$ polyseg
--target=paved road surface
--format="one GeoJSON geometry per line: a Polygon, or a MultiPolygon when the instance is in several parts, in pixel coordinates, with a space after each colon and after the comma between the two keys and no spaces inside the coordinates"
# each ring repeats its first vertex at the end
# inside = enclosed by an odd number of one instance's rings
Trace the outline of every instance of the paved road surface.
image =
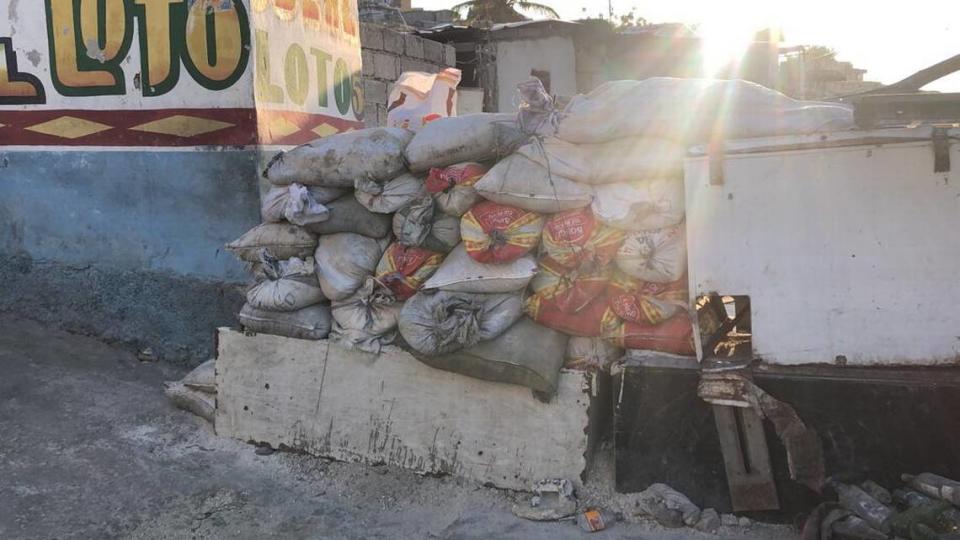
{"type": "Polygon", "coordinates": [[[522,539],[559,540],[577,538],[655,540],[698,538],[780,539],[794,536],[788,530],[754,526],[744,530],[726,530],[716,537],[685,530],[666,531],[644,523],[620,523],[601,533],[588,536],[569,523],[534,523],[515,518],[508,510],[517,494],[486,488],[454,478],[425,478],[397,469],[330,462],[309,456],[280,453],[260,457],[249,444],[215,437],[206,423],[169,405],[163,394],[163,381],[179,379],[184,373],[173,366],[139,362],[131,352],[90,339],[43,328],[37,324],[0,316],[0,539],[101,539],[105,538],[194,539],[333,538],[366,540],[380,538],[522,539]]]}

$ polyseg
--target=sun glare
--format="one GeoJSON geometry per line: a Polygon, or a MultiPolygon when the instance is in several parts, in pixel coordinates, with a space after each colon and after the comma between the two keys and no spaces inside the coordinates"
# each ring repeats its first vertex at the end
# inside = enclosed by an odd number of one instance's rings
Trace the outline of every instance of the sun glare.
{"type": "Polygon", "coordinates": [[[703,54],[704,72],[707,77],[717,76],[730,68],[736,69],[758,29],[754,27],[736,23],[732,21],[711,21],[700,26],[697,31],[703,43],[703,54]]]}

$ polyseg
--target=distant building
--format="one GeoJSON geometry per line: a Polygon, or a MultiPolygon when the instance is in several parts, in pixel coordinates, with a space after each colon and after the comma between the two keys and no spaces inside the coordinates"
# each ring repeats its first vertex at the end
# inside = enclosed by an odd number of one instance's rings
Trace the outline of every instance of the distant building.
{"type": "Polygon", "coordinates": [[[779,89],[786,94],[799,99],[824,99],[859,93],[875,89],[884,86],[879,82],[863,80],[867,70],[855,68],[851,62],[838,61],[834,52],[824,47],[814,46],[802,46],[785,49],[784,59],[780,64],[780,74],[779,89]]]}
{"type": "MultiPolygon", "coordinates": [[[[688,26],[676,23],[646,25],[617,30],[606,21],[594,19],[575,22],[548,19],[494,25],[488,29],[454,24],[440,25],[416,32],[422,37],[455,46],[457,67],[464,73],[460,88],[474,88],[483,92],[483,110],[490,112],[515,111],[517,106],[516,85],[534,76],[541,80],[548,92],[558,97],[567,97],[590,91],[607,80],[640,79],[658,76],[683,77],[704,77],[702,41],[688,26]]],[[[758,42],[751,45],[740,62],[725,76],[743,78],[771,87],[777,85],[778,42],[758,42]]]]}

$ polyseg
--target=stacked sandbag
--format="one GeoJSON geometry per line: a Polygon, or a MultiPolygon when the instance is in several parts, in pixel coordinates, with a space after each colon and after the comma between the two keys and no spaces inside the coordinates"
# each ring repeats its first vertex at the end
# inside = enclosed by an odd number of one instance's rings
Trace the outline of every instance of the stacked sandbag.
{"type": "Polygon", "coordinates": [[[303,339],[324,339],[331,329],[330,307],[317,279],[313,257],[280,259],[274,258],[268,248],[261,248],[258,269],[263,277],[247,290],[245,303],[238,317],[242,325],[250,331],[267,333],[303,339]]]}
{"type": "Polygon", "coordinates": [[[431,169],[425,183],[427,191],[432,195],[438,208],[444,213],[451,216],[460,217],[482,198],[473,186],[487,173],[488,168],[482,164],[474,162],[464,162],[444,167],[431,169]]]}
{"type": "MultiPolygon", "coordinates": [[[[350,347],[373,352],[392,340],[400,305],[393,289],[372,280],[391,240],[392,214],[427,195],[423,177],[409,173],[404,153],[414,133],[400,128],[372,128],[332,135],[279,154],[272,159],[262,174],[273,186],[262,196],[261,213],[264,222],[228,245],[227,249],[249,263],[255,282],[248,292],[247,301],[238,318],[247,330],[306,339],[326,339],[333,326],[337,340],[350,347]],[[332,315],[328,300],[334,302],[332,315]]],[[[406,276],[412,263],[395,259],[397,275],[405,275],[400,281],[387,277],[399,293],[409,294],[430,275],[420,268],[406,276]]],[[[434,256],[429,262],[435,270],[441,260],[434,256]]],[[[459,236],[448,241],[451,248],[459,242],[459,236]]]]}
{"type": "Polygon", "coordinates": [[[531,281],[523,303],[526,314],[535,322],[571,336],[576,340],[569,345],[567,368],[605,371],[623,348],[638,348],[671,353],[693,354],[686,279],[685,198],[682,164],[690,141],[679,136],[662,120],[667,114],[650,108],[670,102],[670,94],[645,101],[632,93],[668,92],[674,86],[629,82],[611,83],[588,96],[575,98],[561,115],[540,107],[534,136],[491,169],[475,186],[482,197],[545,215],[536,276],[531,281]],[[637,126],[623,118],[659,118],[655,130],[637,126]],[[631,110],[621,110],[610,99],[631,103],[631,110]]]}
{"type": "Polygon", "coordinates": [[[398,300],[391,290],[385,287],[372,277],[368,277],[363,285],[353,294],[345,299],[333,302],[332,313],[334,324],[331,334],[331,341],[338,343],[345,347],[375,354],[379,353],[384,345],[392,343],[395,337],[402,301],[398,300]]]}
{"type": "Polygon", "coordinates": [[[600,223],[593,214],[590,207],[555,214],[548,219],[543,229],[543,248],[537,276],[531,282],[531,293],[525,301],[525,312],[537,322],[573,336],[596,338],[602,337],[604,327],[614,324],[615,314],[609,309],[606,292],[610,277],[615,268],[613,263],[624,237],[623,232],[600,223]]]}
{"type": "Polygon", "coordinates": [[[689,145],[711,141],[719,125],[726,136],[751,136],[850,127],[853,116],[845,106],[797,102],[751,83],[653,78],[642,81],[613,81],[571,101],[561,113],[537,80],[522,84],[520,114],[479,114],[435,119],[413,132],[398,128],[372,128],[326,137],[277,155],[263,173],[273,186],[262,199],[263,223],[227,246],[250,265],[256,279],[240,317],[246,329],[308,339],[329,338],[345,347],[375,353],[395,342],[431,366],[477,378],[527,386],[545,400],[556,391],[560,368],[605,372],[629,348],[689,355],[694,353],[687,281],[683,161],[689,145]]]}

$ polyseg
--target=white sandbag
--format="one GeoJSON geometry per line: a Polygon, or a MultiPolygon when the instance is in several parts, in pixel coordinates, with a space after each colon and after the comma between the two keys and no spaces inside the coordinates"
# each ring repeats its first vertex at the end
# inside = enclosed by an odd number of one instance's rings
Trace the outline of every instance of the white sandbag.
{"type": "Polygon", "coordinates": [[[326,235],[340,233],[352,233],[359,234],[373,238],[381,238],[390,233],[391,216],[372,212],[363,206],[352,194],[348,194],[326,205],[330,215],[329,219],[323,222],[306,225],[306,229],[319,235],[326,235]]]}
{"type": "Polygon", "coordinates": [[[449,254],[434,274],[424,285],[423,289],[437,289],[458,292],[483,293],[505,293],[519,291],[526,287],[537,272],[537,264],[533,254],[527,254],[512,262],[504,264],[488,264],[478,262],[468,255],[461,243],[449,254]]]}
{"type": "Polygon", "coordinates": [[[548,398],[555,394],[568,338],[566,335],[538,324],[527,318],[521,318],[505,332],[496,338],[450,354],[437,356],[417,355],[418,359],[433,367],[484,380],[526,386],[548,398]]]}
{"type": "Polygon", "coordinates": [[[247,331],[301,339],[318,340],[326,338],[330,332],[331,324],[330,305],[323,303],[310,306],[297,311],[289,312],[275,312],[256,309],[248,305],[244,305],[238,317],[241,324],[247,331]]]}
{"type": "Polygon", "coordinates": [[[567,344],[564,367],[566,369],[588,371],[608,372],[611,365],[623,358],[624,350],[617,347],[602,338],[594,337],[571,337],[567,344]]]}
{"type": "MultiPolygon", "coordinates": [[[[347,190],[340,188],[329,188],[314,186],[304,186],[295,183],[288,186],[272,187],[263,195],[261,203],[261,217],[264,222],[271,223],[277,223],[285,220],[295,224],[302,225],[303,219],[298,219],[298,206],[291,200],[291,190],[299,194],[299,188],[305,188],[307,199],[302,207],[306,212],[301,211],[304,217],[319,216],[320,211],[315,205],[324,205],[344,195],[347,190]],[[297,221],[292,220],[286,215],[290,213],[297,221]]],[[[311,219],[306,222],[321,221],[324,219],[311,219]]],[[[326,211],[325,206],[322,211],[326,211]]]]}
{"type": "Polygon", "coordinates": [[[626,183],[620,183],[595,186],[592,210],[595,216],[602,222],[610,226],[627,231],[639,231],[663,228],[678,224],[684,219],[685,213],[684,185],[681,177],[673,179],[652,179],[626,183]]]}
{"type": "Polygon", "coordinates": [[[420,130],[406,148],[405,153],[411,172],[424,172],[435,167],[444,167],[455,163],[469,161],[483,161],[499,157],[497,124],[516,124],[516,115],[503,113],[480,113],[457,117],[443,118],[429,123],[420,130]]]}
{"type": "Polygon", "coordinates": [[[437,211],[434,200],[429,196],[424,196],[396,212],[392,220],[392,229],[397,241],[408,246],[423,247],[430,250],[442,253],[449,253],[460,241],[460,219],[437,211]]]}
{"type": "Polygon", "coordinates": [[[305,259],[293,258],[283,261],[276,261],[272,270],[267,263],[264,269],[269,279],[259,282],[248,290],[246,296],[247,303],[252,307],[260,310],[289,312],[299,310],[303,308],[326,300],[320,287],[315,270],[315,262],[312,256],[305,259]]]}
{"type": "Polygon", "coordinates": [[[688,143],[707,142],[715,130],[730,139],[853,129],[854,125],[852,107],[831,103],[798,101],[755,83],[739,80],[691,79],[655,77],[637,81],[610,81],[598,87],[588,94],[574,97],[565,109],[557,134],[559,138],[575,143],[597,143],[634,136],[657,136],[688,143]]]}
{"type": "Polygon", "coordinates": [[[352,187],[357,178],[381,181],[393,178],[402,173],[405,167],[403,153],[413,134],[408,130],[397,128],[369,128],[325,137],[277,155],[268,165],[263,174],[273,185],[285,185],[296,182],[301,184],[334,187],[352,187]]]}
{"type": "Polygon", "coordinates": [[[528,143],[516,152],[543,167],[548,167],[551,174],[570,179],[577,182],[595,185],[631,181],[642,178],[670,178],[682,176],[686,146],[668,139],[644,137],[631,137],[598,144],[574,144],[553,137],[528,143]]]}
{"type": "Polygon", "coordinates": [[[330,337],[331,341],[336,342],[347,348],[377,354],[381,351],[383,345],[391,344],[395,339],[398,320],[403,304],[387,289],[379,284],[371,276],[356,293],[341,301],[332,302],[332,313],[334,323],[330,337]]]}
{"type": "Polygon", "coordinates": [[[442,291],[421,291],[406,301],[400,315],[399,330],[407,344],[420,353],[428,355],[445,354],[495,338],[505,331],[520,318],[522,311],[521,294],[483,294],[442,291]]]}
{"type": "Polygon", "coordinates": [[[560,175],[548,173],[547,169],[522,156],[514,154],[497,163],[474,187],[481,196],[491,201],[540,213],[554,213],[588,206],[594,198],[591,187],[577,183],[560,175]]]}
{"type": "Polygon", "coordinates": [[[260,251],[265,248],[270,254],[279,259],[288,259],[292,257],[299,257],[304,258],[312,254],[317,244],[317,239],[316,235],[301,227],[287,223],[266,223],[257,226],[245,233],[241,237],[226,245],[226,249],[243,261],[252,262],[260,262],[260,251]]]}
{"type": "Polygon", "coordinates": [[[426,195],[426,189],[423,180],[407,172],[383,184],[363,179],[358,179],[355,184],[355,190],[354,194],[358,202],[371,212],[387,214],[394,213],[417,199],[426,195]]]}
{"type": "Polygon", "coordinates": [[[211,394],[216,394],[215,365],[215,359],[211,359],[201,364],[186,375],[180,382],[182,384],[188,388],[211,394]]]}
{"type": "Polygon", "coordinates": [[[647,282],[658,283],[669,283],[679,280],[687,270],[687,256],[685,227],[682,223],[676,226],[646,231],[628,233],[615,258],[616,266],[627,275],[647,282]]]}
{"type": "Polygon", "coordinates": [[[324,295],[334,301],[343,300],[356,292],[363,284],[367,277],[372,276],[383,253],[389,243],[389,239],[378,240],[357,234],[349,233],[341,233],[320,237],[315,254],[317,276],[324,295]]]}

